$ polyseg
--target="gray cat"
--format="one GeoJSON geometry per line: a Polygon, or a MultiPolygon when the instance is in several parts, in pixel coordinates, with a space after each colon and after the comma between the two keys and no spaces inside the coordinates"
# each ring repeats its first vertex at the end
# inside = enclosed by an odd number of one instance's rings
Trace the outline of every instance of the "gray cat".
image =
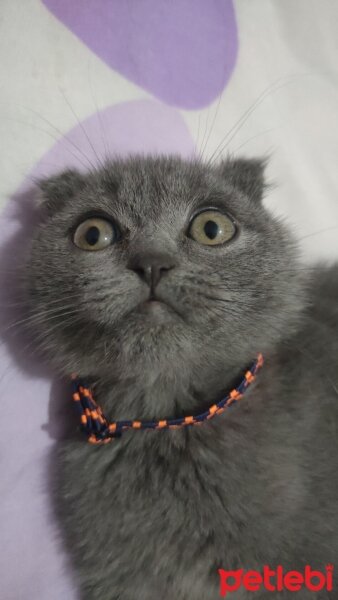
{"type": "MultiPolygon", "coordinates": [[[[311,274],[299,263],[297,246],[284,225],[263,207],[264,163],[258,160],[227,160],[215,166],[171,157],[129,157],[84,175],[70,170],[41,183],[41,221],[35,231],[26,268],[25,292],[35,334],[48,361],[61,377],[75,371],[90,381],[96,398],[108,419],[161,419],[200,414],[229,392],[258,354],[263,352],[265,364],[239,403],[200,425],[173,430],[128,431],[108,444],[90,445],[78,431],[58,449],[57,509],[84,600],[216,600],[222,591],[220,570],[237,572],[281,566],[285,570],[324,569],[338,558],[338,315],[337,311],[338,269],[320,267],[311,274]]],[[[273,593],[260,584],[254,594],[242,585],[232,594],[230,578],[224,596],[239,599],[294,598],[295,593],[283,587],[273,593]]],[[[338,598],[337,580],[333,580],[333,590],[310,591],[304,584],[298,598],[338,598]]]]}

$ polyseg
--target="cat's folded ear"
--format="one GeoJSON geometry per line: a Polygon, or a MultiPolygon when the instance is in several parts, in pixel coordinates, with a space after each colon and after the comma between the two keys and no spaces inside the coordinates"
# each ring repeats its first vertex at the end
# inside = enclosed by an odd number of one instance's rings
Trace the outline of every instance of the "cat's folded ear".
{"type": "Polygon", "coordinates": [[[40,180],[37,182],[40,192],[37,197],[37,201],[38,205],[50,211],[56,210],[62,203],[67,201],[74,197],[77,193],[83,189],[85,185],[85,177],[75,170],[66,170],[54,176],[40,180]]]}
{"type": "Polygon", "coordinates": [[[246,195],[250,199],[254,201],[258,201],[262,200],[265,190],[268,186],[265,181],[264,173],[267,163],[267,159],[250,159],[241,158],[237,159],[227,159],[220,164],[219,168],[223,176],[237,189],[246,195]]]}

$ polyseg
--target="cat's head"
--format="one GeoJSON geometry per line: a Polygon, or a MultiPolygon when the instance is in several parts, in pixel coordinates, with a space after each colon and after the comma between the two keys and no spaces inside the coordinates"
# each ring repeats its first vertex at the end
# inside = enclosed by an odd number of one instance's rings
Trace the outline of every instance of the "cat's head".
{"type": "Polygon", "coordinates": [[[37,343],[45,350],[48,360],[62,373],[78,372],[84,375],[103,375],[113,371],[126,378],[134,375],[154,377],[161,373],[171,373],[174,378],[183,372],[197,371],[206,376],[211,365],[246,364],[260,351],[266,351],[282,336],[301,306],[297,274],[295,245],[285,227],[263,207],[264,163],[257,160],[227,160],[215,166],[173,157],[131,157],[110,162],[106,167],[86,175],[69,171],[41,182],[41,222],[36,230],[26,268],[26,293],[37,343]]]}

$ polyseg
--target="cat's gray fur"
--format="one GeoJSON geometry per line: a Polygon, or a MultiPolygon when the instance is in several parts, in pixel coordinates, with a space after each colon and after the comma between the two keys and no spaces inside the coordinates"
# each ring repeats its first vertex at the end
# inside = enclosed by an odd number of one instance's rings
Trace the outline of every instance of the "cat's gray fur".
{"type": "MultiPolygon", "coordinates": [[[[95,600],[215,600],[219,595],[218,569],[261,569],[266,564],[299,570],[306,564],[323,569],[338,558],[338,316],[337,312],[338,270],[319,269],[310,281],[298,261],[296,245],[284,225],[262,206],[264,164],[257,160],[228,160],[215,167],[173,157],[135,157],[110,162],[104,169],[84,175],[71,171],[42,182],[41,223],[36,229],[26,270],[26,294],[31,313],[42,315],[35,326],[49,361],[62,376],[76,371],[92,380],[98,401],[109,418],[159,418],[199,412],[221,397],[258,352],[264,353],[266,365],[239,405],[201,426],[177,431],[126,432],[121,439],[104,446],[91,446],[78,434],[63,443],[58,454],[57,506],[69,552],[73,558],[84,599],[95,600]],[[186,236],[190,217],[199,207],[220,206],[234,217],[238,225],[238,235],[229,243],[219,247],[203,246],[186,236]],[[103,252],[83,252],[72,244],[72,230],[87,211],[103,211],[121,224],[122,240],[103,252]],[[157,320],[140,313],[137,306],[149,296],[149,288],[135,270],[135,264],[149,255],[171,263],[157,287],[158,296],[173,308],[157,320]]],[[[253,596],[242,590],[230,596],[236,600],[253,596]]],[[[322,592],[316,598],[336,598],[337,592],[322,592]]],[[[266,597],[293,598],[295,593],[271,594],[266,597]]],[[[301,591],[300,599],[314,598],[313,592],[301,591]]],[[[264,592],[255,592],[255,599],[266,598],[264,592]]]]}

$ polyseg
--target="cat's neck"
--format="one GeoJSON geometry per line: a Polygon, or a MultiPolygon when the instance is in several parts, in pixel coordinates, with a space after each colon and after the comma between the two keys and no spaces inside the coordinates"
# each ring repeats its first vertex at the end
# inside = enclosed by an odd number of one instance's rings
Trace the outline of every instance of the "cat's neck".
{"type": "Polygon", "coordinates": [[[96,377],[95,394],[98,402],[109,420],[139,419],[144,420],[176,418],[190,414],[196,414],[205,410],[214,403],[218,401],[238,383],[245,370],[249,365],[247,361],[243,362],[234,361],[226,365],[213,365],[197,372],[189,372],[183,369],[180,373],[157,373],[153,372],[139,376],[131,375],[127,377],[112,376],[96,377]]]}

